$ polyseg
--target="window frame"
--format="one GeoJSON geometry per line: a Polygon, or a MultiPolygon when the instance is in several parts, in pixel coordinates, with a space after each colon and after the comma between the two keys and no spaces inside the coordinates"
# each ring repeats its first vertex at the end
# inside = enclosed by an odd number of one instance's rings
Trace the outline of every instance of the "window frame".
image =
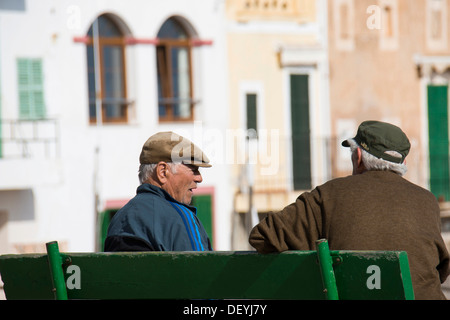
{"type": "Polygon", "coordinates": [[[333,3],[333,17],[335,45],[336,49],[340,51],[346,51],[350,52],[355,50],[355,9],[354,0],[334,0],[333,3]],[[342,14],[345,13],[345,16],[342,14]]]}
{"type": "Polygon", "coordinates": [[[428,49],[432,51],[438,51],[447,50],[448,46],[448,12],[447,1],[441,0],[426,0],[426,44],[428,49]],[[435,16],[436,15],[440,16],[439,21],[436,21],[435,16]],[[437,31],[438,33],[436,36],[433,31],[437,31]],[[438,30],[434,29],[437,27],[438,30]]]}
{"type": "MultiPolygon", "coordinates": [[[[192,36],[187,29],[183,26],[187,36],[187,39],[162,38],[158,38],[158,43],[156,47],[157,72],[158,100],[158,118],[160,123],[171,122],[192,122],[194,119],[195,104],[194,97],[192,59],[193,49],[192,36]],[[185,117],[175,116],[174,111],[174,105],[178,99],[174,99],[174,86],[172,72],[173,68],[172,61],[172,48],[184,48],[187,50],[189,91],[189,99],[190,117],[185,117]],[[166,115],[161,115],[159,110],[161,105],[165,106],[166,115]],[[163,51],[164,59],[160,59],[160,52],[163,51]],[[161,103],[160,90],[163,97],[163,103],[161,103]],[[164,51],[160,49],[164,47],[164,51]]],[[[174,17],[167,19],[175,19],[174,17]]]]}
{"type": "MultiPolygon", "coordinates": [[[[121,37],[102,37],[100,34],[98,40],[100,82],[101,104],[101,124],[124,124],[128,123],[129,117],[129,109],[130,103],[127,98],[128,96],[127,90],[126,46],[126,35],[121,31],[121,37]],[[105,97],[106,89],[105,91],[104,52],[105,46],[116,46],[120,47],[122,66],[121,72],[122,76],[121,83],[122,81],[123,99],[122,107],[124,110],[124,114],[122,117],[112,118],[107,116],[105,99],[106,101],[107,97],[105,97]]],[[[91,46],[94,55],[96,54],[94,44],[94,38],[87,35],[86,38],[86,47],[88,51],[91,46]]],[[[93,117],[89,114],[89,124],[97,124],[97,114],[93,117]]],[[[112,23],[120,30],[120,28],[114,20],[111,17],[105,16],[103,17],[107,19],[112,23]]],[[[97,90],[93,93],[97,96],[97,90]]],[[[90,107],[91,101],[89,101],[89,109],[90,107]]],[[[89,65],[88,67],[88,76],[89,74],[89,65]]],[[[96,103],[96,98],[93,102],[96,103]]],[[[93,27],[92,23],[91,27],[93,27]]]]}
{"type": "Polygon", "coordinates": [[[381,11],[381,20],[382,24],[379,42],[379,49],[382,51],[394,51],[398,49],[399,45],[399,9],[398,0],[378,0],[381,11]]]}

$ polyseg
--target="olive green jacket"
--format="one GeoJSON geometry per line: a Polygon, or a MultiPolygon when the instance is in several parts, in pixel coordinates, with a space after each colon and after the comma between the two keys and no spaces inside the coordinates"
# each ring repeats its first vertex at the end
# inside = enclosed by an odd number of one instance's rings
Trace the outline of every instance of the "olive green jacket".
{"type": "Polygon", "coordinates": [[[441,282],[445,281],[449,273],[449,255],[440,232],[440,211],[436,199],[429,191],[409,182],[395,173],[386,171],[370,171],[362,174],[332,180],[310,192],[306,192],[299,196],[296,201],[279,212],[272,212],[252,230],[249,239],[250,244],[260,253],[280,252],[288,250],[315,250],[315,241],[323,238],[327,239],[331,250],[372,250],[407,251],[416,299],[438,299],[445,298],[441,290],[441,282]]]}

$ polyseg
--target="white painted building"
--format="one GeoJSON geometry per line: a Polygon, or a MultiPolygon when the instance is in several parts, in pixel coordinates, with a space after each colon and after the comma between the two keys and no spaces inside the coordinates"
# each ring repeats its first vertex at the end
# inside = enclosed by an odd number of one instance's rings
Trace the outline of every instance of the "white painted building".
{"type": "Polygon", "coordinates": [[[62,251],[93,251],[98,249],[98,212],[117,209],[136,194],[140,149],[148,137],[157,132],[171,130],[184,135],[203,148],[213,162],[213,168],[202,170],[203,182],[197,192],[208,196],[211,231],[215,250],[229,250],[232,204],[231,183],[228,164],[217,157],[219,145],[209,137],[224,135],[229,116],[227,97],[227,68],[224,1],[198,0],[129,0],[90,1],[86,0],[1,0],[0,5],[0,133],[0,253],[43,252],[46,241],[59,240],[62,251]]]}

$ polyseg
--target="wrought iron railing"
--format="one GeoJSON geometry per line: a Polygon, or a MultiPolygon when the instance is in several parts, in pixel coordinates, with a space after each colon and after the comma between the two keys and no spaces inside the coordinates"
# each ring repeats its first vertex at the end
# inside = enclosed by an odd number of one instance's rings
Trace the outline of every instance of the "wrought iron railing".
{"type": "Polygon", "coordinates": [[[59,129],[59,120],[55,119],[1,119],[0,124],[0,159],[17,158],[55,158],[60,156],[59,129]]]}

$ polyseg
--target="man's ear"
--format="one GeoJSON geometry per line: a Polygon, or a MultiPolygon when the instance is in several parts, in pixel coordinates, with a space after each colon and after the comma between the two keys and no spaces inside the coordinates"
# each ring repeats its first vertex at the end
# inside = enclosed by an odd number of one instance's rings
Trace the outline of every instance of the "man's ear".
{"type": "Polygon", "coordinates": [[[359,148],[357,148],[357,156],[356,163],[357,161],[357,166],[356,170],[358,174],[360,174],[366,172],[367,170],[364,164],[362,157],[362,150],[359,148]]]}
{"type": "Polygon", "coordinates": [[[170,169],[168,164],[162,161],[158,163],[155,170],[155,177],[159,183],[160,184],[162,185],[166,183],[167,181],[167,176],[169,172],[170,169]]]}
{"type": "Polygon", "coordinates": [[[363,162],[362,157],[362,152],[360,148],[357,148],[353,151],[352,156],[352,174],[354,175],[363,173],[366,169],[363,162]]]}
{"type": "Polygon", "coordinates": [[[359,168],[363,163],[362,160],[362,152],[360,148],[357,148],[357,163],[359,168]]]}

